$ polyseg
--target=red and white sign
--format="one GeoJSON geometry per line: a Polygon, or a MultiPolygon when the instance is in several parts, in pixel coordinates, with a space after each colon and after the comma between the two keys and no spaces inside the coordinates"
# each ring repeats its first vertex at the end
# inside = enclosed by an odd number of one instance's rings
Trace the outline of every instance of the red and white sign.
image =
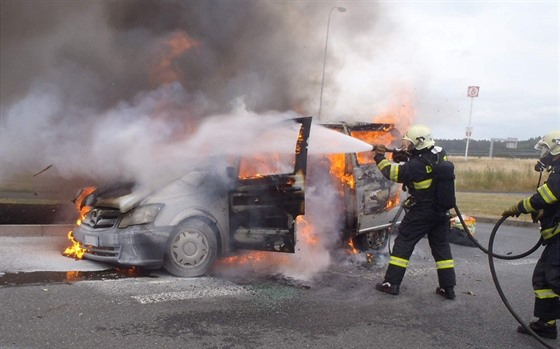
{"type": "Polygon", "coordinates": [[[478,97],[479,93],[479,86],[470,86],[468,87],[467,96],[470,97],[478,97]]]}

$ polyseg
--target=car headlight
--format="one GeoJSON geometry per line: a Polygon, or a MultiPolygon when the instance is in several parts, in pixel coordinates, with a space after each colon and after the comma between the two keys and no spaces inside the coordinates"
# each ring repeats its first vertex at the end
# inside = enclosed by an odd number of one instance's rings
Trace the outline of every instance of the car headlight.
{"type": "Polygon", "coordinates": [[[136,225],[145,224],[149,223],[154,222],[159,213],[164,205],[162,204],[150,204],[137,207],[128,212],[123,218],[119,224],[117,228],[125,228],[129,226],[136,225]]]}

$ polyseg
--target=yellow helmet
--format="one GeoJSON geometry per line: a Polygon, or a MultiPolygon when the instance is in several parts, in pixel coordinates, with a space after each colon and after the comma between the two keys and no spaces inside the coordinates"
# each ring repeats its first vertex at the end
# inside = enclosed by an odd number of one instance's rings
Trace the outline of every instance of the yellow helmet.
{"type": "Polygon", "coordinates": [[[541,158],[545,156],[549,153],[552,155],[556,155],[560,154],[560,130],[556,130],[546,135],[540,140],[538,142],[535,146],[535,150],[541,150],[541,158]]]}
{"type": "Polygon", "coordinates": [[[403,139],[410,141],[413,145],[415,149],[420,150],[433,146],[435,143],[430,130],[427,126],[418,124],[410,127],[407,132],[403,135],[403,139]]]}

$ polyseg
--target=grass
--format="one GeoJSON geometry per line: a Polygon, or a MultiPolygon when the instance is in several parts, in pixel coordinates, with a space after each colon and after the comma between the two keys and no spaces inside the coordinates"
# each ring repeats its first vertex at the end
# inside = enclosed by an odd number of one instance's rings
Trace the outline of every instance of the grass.
{"type": "MultiPolygon", "coordinates": [[[[465,162],[463,157],[449,157],[455,166],[457,199],[457,205],[462,214],[477,217],[499,218],[504,210],[517,203],[522,199],[532,195],[536,190],[540,174],[533,170],[536,159],[514,159],[479,157],[469,158],[465,162]]],[[[530,215],[522,215],[518,218],[512,218],[513,220],[531,222],[530,215]]],[[[540,185],[548,177],[544,173],[540,185]]]]}
{"type": "Polygon", "coordinates": [[[533,170],[536,159],[515,159],[493,158],[484,157],[470,158],[465,162],[463,157],[449,157],[455,166],[456,178],[456,187],[457,191],[480,192],[521,193],[531,193],[535,191],[539,180],[539,173],[533,170]]]}
{"type": "MultiPolygon", "coordinates": [[[[530,195],[504,193],[484,193],[462,192],[456,192],[457,202],[457,206],[462,215],[472,216],[478,218],[487,218],[498,219],[501,217],[501,213],[506,209],[517,203],[522,199],[530,195]]],[[[521,215],[517,218],[509,218],[515,221],[526,222],[531,222],[531,218],[530,215],[521,215]]]]}

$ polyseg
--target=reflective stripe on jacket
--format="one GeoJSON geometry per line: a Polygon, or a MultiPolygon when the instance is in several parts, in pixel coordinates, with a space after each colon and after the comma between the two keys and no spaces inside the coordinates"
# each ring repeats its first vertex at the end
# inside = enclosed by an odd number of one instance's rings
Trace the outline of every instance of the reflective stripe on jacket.
{"type": "Polygon", "coordinates": [[[554,237],[560,235],[560,164],[554,167],[547,180],[543,185],[538,188],[535,194],[522,200],[518,204],[518,208],[521,213],[532,213],[542,210],[543,213],[539,220],[541,224],[541,234],[544,240],[549,240],[554,237]]]}
{"type": "MultiPolygon", "coordinates": [[[[434,198],[432,167],[421,158],[427,159],[429,163],[436,163],[438,154],[432,152],[429,148],[425,150],[412,155],[409,161],[403,164],[392,163],[382,155],[376,155],[374,158],[380,171],[384,177],[394,182],[403,183],[409,191],[415,202],[433,202],[434,198]]],[[[439,155],[445,159],[447,154],[442,150],[439,155]]]]}

